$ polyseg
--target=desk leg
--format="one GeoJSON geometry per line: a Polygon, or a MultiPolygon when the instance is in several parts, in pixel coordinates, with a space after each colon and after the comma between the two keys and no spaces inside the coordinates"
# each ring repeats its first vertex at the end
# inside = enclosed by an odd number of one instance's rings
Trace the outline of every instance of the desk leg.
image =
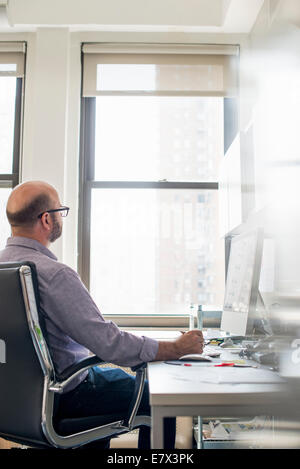
{"type": "Polygon", "coordinates": [[[203,426],[202,417],[198,416],[198,434],[197,449],[203,449],[203,426]]]}
{"type": "Polygon", "coordinates": [[[152,417],[151,438],[151,448],[154,449],[163,449],[164,445],[163,438],[163,430],[164,418],[163,407],[152,406],[152,417]]]}

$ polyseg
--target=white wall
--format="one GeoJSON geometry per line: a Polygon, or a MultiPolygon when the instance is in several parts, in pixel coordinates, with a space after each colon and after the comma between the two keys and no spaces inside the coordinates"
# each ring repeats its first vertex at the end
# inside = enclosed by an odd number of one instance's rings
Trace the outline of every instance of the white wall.
{"type": "Polygon", "coordinates": [[[300,123],[300,61],[299,57],[300,49],[300,28],[286,20],[287,6],[297,5],[300,11],[300,5],[298,0],[280,1],[274,15],[270,14],[269,1],[266,2],[249,37],[248,44],[241,48],[241,115],[240,124],[241,130],[246,130],[251,123],[254,128],[254,137],[256,176],[256,209],[260,208],[270,201],[268,197],[274,195],[267,183],[274,176],[273,171],[274,166],[288,161],[295,160],[299,157],[300,149],[298,138],[298,131],[300,123]]]}
{"type": "Polygon", "coordinates": [[[223,18],[223,0],[214,0],[211,8],[212,0],[189,0],[187,7],[181,0],[164,0],[163,7],[161,0],[125,0],[92,0],[23,0],[10,0],[9,9],[9,16],[12,22],[18,25],[22,24],[57,25],[69,24],[78,25],[100,25],[168,25],[221,26],[223,18]]]}
{"type": "Polygon", "coordinates": [[[74,30],[123,31],[176,31],[195,32],[242,33],[249,32],[264,0],[189,0],[185,2],[181,0],[125,0],[70,0],[9,0],[7,11],[9,23],[17,28],[31,28],[37,25],[44,27],[50,26],[54,27],[70,25],[74,30]]]}
{"type": "Polygon", "coordinates": [[[252,124],[253,128],[253,151],[255,170],[255,212],[266,207],[266,229],[276,238],[276,262],[275,283],[276,289],[300,294],[299,282],[300,272],[300,246],[299,242],[300,230],[300,185],[300,142],[299,138],[300,118],[300,0],[284,0],[277,3],[277,9],[271,10],[273,3],[266,0],[247,42],[243,43],[241,49],[241,103],[240,122],[241,130],[246,131],[252,124]]]}

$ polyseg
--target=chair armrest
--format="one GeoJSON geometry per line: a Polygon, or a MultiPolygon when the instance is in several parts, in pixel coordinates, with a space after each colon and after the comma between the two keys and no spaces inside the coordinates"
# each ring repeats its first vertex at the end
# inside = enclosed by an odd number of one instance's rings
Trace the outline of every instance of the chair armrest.
{"type": "Polygon", "coordinates": [[[139,372],[137,371],[142,370],[146,368],[147,367],[147,363],[143,362],[135,366],[131,367],[131,370],[134,372],[139,372]]]}
{"type": "Polygon", "coordinates": [[[126,418],[122,424],[130,429],[128,430],[132,430],[134,424],[134,420],[138,411],[142,396],[146,377],[146,371],[147,363],[143,362],[131,368],[132,371],[136,373],[135,386],[126,418]]]}
{"type": "MultiPolygon", "coordinates": [[[[64,370],[57,378],[56,382],[51,382],[47,390],[57,393],[62,393],[65,388],[77,375],[90,368],[102,364],[109,363],[102,360],[94,355],[80,361],[64,370]]],[[[141,363],[131,368],[132,371],[136,373],[135,387],[133,393],[127,415],[121,426],[131,431],[134,425],[134,420],[138,411],[143,392],[145,381],[147,363],[141,363]]]]}
{"type": "Polygon", "coordinates": [[[62,393],[66,386],[77,376],[84,371],[94,366],[102,364],[107,363],[98,357],[94,355],[87,358],[83,359],[75,364],[72,365],[66,369],[60,374],[56,376],[56,381],[50,384],[49,389],[51,391],[59,393],[62,393]]]}

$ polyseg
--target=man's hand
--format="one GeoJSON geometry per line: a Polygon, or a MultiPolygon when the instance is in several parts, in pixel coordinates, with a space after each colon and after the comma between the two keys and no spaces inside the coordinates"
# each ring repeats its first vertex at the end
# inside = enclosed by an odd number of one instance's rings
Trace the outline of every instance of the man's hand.
{"type": "Polygon", "coordinates": [[[201,354],[203,351],[204,341],[202,332],[199,330],[192,330],[183,334],[180,338],[176,339],[174,344],[178,351],[179,356],[188,354],[195,353],[201,354]]]}
{"type": "Polygon", "coordinates": [[[177,359],[182,356],[187,354],[196,353],[201,354],[203,350],[204,342],[203,336],[201,330],[192,330],[184,334],[176,340],[169,342],[160,341],[157,355],[155,358],[156,361],[172,359],[177,359]]]}

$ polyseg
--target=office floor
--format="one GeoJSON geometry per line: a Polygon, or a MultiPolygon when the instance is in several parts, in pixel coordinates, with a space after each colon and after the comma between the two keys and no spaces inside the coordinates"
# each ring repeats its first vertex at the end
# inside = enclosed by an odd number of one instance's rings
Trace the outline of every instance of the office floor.
{"type": "Polygon", "coordinates": [[[10,442],[1,438],[0,439],[0,449],[9,449],[16,448],[20,447],[20,445],[16,443],[10,442]]]}
{"type": "MultiPolygon", "coordinates": [[[[176,449],[191,449],[193,444],[193,438],[192,417],[178,417],[176,420],[176,440],[175,445],[176,449]]],[[[135,431],[125,434],[111,440],[110,448],[137,448],[138,435],[138,431],[136,429],[135,431]]]]}

